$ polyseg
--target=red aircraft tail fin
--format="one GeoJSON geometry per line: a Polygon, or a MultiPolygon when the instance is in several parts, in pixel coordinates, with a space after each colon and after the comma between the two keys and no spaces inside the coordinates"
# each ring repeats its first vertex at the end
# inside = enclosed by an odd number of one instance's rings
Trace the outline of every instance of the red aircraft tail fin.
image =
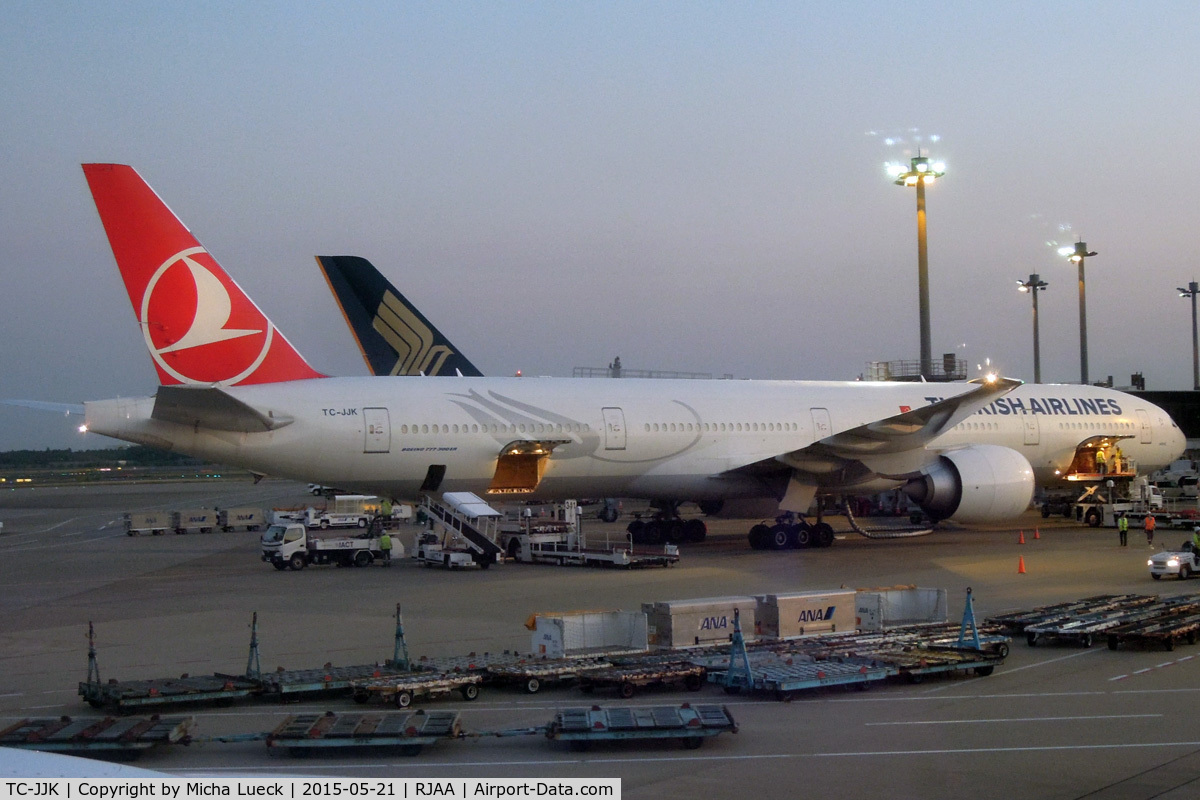
{"type": "Polygon", "coordinates": [[[131,166],[110,164],[84,164],[83,170],[162,385],[187,384],[245,385],[324,377],[312,368],[131,166]]]}

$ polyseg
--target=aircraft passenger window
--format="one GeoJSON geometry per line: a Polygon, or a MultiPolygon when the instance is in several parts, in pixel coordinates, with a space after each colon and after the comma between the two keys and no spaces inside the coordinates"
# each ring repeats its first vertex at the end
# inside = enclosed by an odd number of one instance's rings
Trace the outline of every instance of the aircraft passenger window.
{"type": "Polygon", "coordinates": [[[401,428],[401,433],[404,434],[408,432],[407,425],[402,425],[401,428]]]}
{"type": "Polygon", "coordinates": [[[453,433],[457,434],[459,431],[459,427],[457,424],[453,425],[453,433]]]}
{"type": "Polygon", "coordinates": [[[690,432],[694,431],[693,430],[693,425],[692,423],[688,423],[687,426],[687,430],[690,432]]]}

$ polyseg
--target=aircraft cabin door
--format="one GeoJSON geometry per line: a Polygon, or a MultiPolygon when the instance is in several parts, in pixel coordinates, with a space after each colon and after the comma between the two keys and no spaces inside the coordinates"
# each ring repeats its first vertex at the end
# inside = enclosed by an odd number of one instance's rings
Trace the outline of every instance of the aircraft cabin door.
{"type": "Polygon", "coordinates": [[[1140,424],[1140,443],[1148,444],[1153,443],[1153,431],[1150,417],[1147,411],[1143,409],[1136,409],[1140,424]]]}
{"type": "Polygon", "coordinates": [[[832,435],[832,426],[830,416],[828,410],[824,408],[810,408],[813,425],[813,441],[819,441],[832,435]]]}
{"type": "Polygon", "coordinates": [[[623,409],[615,407],[604,407],[602,411],[605,429],[605,450],[626,450],[626,433],[623,409]]]}
{"type": "Polygon", "coordinates": [[[1040,441],[1040,429],[1037,415],[1023,415],[1024,441],[1024,445],[1038,445],[1040,441]]]}
{"type": "Polygon", "coordinates": [[[390,422],[388,408],[363,408],[364,422],[364,453],[388,453],[390,449],[390,422]]]}

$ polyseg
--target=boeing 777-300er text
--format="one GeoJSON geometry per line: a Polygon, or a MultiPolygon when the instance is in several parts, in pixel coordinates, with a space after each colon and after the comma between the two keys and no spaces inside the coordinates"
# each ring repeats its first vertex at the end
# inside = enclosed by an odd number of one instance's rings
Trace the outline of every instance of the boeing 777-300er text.
{"type": "Polygon", "coordinates": [[[1179,457],[1185,438],[1161,408],[1119,392],[1093,386],[1029,385],[1003,378],[956,384],[868,382],[639,380],[453,377],[326,377],[311,367],[130,166],[91,163],[83,168],[161,383],[155,395],[85,403],[86,429],[118,439],[168,449],[268,474],[399,498],[451,490],[545,500],[602,495],[650,499],[671,518],[679,501],[693,500],[710,509],[726,502],[752,501],[803,514],[818,495],[860,495],[901,487],[933,518],[992,522],[1014,517],[1028,508],[1036,481],[1050,482],[1075,469],[1078,458],[1099,444],[1120,441],[1126,459],[1149,472],[1179,457]]]}

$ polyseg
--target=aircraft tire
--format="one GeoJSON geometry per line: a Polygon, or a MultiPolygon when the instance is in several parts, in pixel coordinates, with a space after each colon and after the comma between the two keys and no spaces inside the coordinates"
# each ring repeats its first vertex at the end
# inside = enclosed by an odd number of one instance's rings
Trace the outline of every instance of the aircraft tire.
{"type": "Polygon", "coordinates": [[[812,531],[807,524],[801,524],[795,528],[793,536],[794,538],[794,547],[802,549],[810,547],[813,543],[812,538],[812,531]]]}
{"type": "Polygon", "coordinates": [[[748,533],[748,537],[751,548],[757,550],[766,549],[771,530],[765,525],[760,523],[752,527],[748,533]]]}
{"type": "Polygon", "coordinates": [[[683,532],[683,540],[690,542],[702,542],[706,539],[707,533],[707,526],[703,520],[697,519],[690,519],[684,523],[683,532]]]}
{"type": "Polygon", "coordinates": [[[769,529],[768,545],[770,549],[777,550],[787,549],[790,545],[791,538],[789,535],[788,526],[781,524],[777,524],[769,529]]]}
{"type": "Polygon", "coordinates": [[[834,538],[833,528],[827,523],[821,522],[813,526],[813,545],[817,547],[826,548],[832,545],[834,538]]]}

